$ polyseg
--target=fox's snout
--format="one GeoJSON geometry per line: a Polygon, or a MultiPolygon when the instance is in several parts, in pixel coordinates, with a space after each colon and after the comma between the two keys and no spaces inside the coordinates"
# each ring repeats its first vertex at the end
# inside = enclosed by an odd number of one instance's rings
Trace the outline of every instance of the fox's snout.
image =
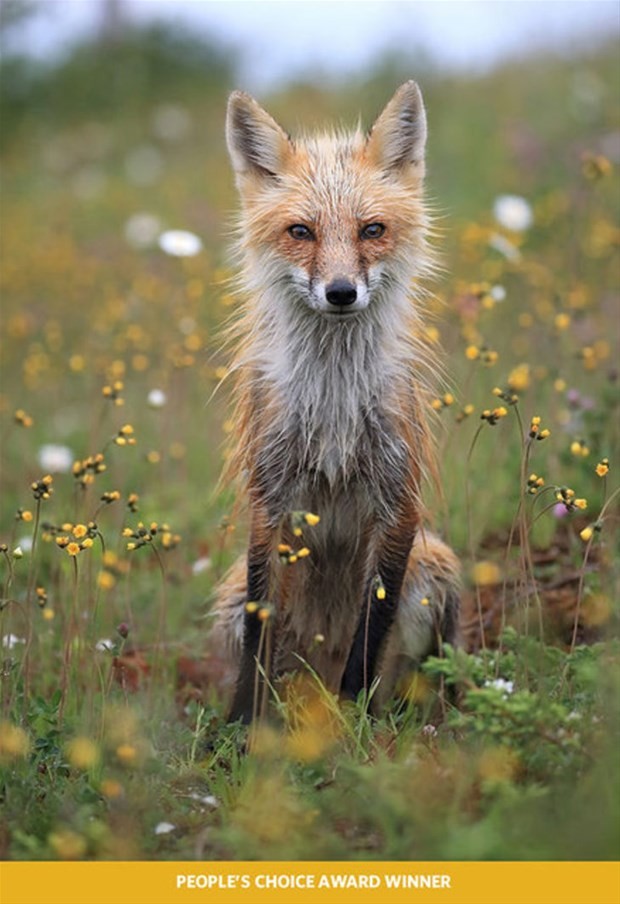
{"type": "Polygon", "coordinates": [[[325,289],[325,294],[327,302],[336,307],[347,307],[355,303],[358,295],[356,286],[347,279],[336,278],[327,285],[325,289]]]}
{"type": "Polygon", "coordinates": [[[364,276],[344,275],[340,272],[325,278],[317,277],[310,279],[306,291],[304,286],[300,285],[301,294],[307,297],[309,306],[316,311],[328,314],[342,316],[356,313],[363,310],[368,306],[370,299],[369,287],[364,276]]]}

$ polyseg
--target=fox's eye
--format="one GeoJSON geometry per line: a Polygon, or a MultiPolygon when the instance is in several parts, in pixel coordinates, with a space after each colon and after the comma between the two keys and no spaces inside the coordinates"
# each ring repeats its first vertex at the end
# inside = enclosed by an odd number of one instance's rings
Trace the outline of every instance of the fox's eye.
{"type": "Polygon", "coordinates": [[[371,223],[362,228],[360,232],[360,237],[363,239],[376,239],[382,236],[385,231],[385,226],[380,223],[371,223]]]}
{"type": "Polygon", "coordinates": [[[306,226],[302,224],[294,224],[288,228],[288,232],[291,237],[297,240],[314,240],[314,233],[306,226]]]}

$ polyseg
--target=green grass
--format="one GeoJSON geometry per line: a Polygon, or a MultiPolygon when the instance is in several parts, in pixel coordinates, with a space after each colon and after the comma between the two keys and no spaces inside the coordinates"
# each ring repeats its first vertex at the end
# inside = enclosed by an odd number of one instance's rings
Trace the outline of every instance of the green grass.
{"type": "MultiPolygon", "coordinates": [[[[281,702],[275,724],[259,732],[248,755],[238,728],[225,725],[223,704],[214,693],[179,687],[179,659],[201,660],[213,587],[245,543],[244,515],[234,514],[232,491],[217,489],[225,433],[235,430],[225,386],[214,394],[225,365],[217,332],[234,309],[224,248],[235,200],[223,143],[223,114],[230,71],[201,94],[184,69],[159,91],[135,91],[124,106],[85,113],[78,93],[61,100],[67,74],[32,98],[5,144],[2,243],[1,478],[2,603],[0,633],[18,640],[3,649],[0,751],[2,818],[0,855],[6,858],[319,859],[603,859],[616,857],[618,840],[617,702],[618,548],[614,540],[617,449],[618,171],[606,161],[618,121],[617,63],[612,49],[568,62],[539,58],[475,79],[422,77],[430,120],[429,181],[440,228],[445,274],[437,281],[429,329],[445,353],[447,385],[455,400],[438,413],[443,495],[427,491],[430,515],[464,560],[469,652],[430,662],[408,701],[374,720],[364,700],[342,708],[311,681],[297,710],[281,702]],[[184,261],[126,242],[127,219],[142,211],[202,236],[206,250],[184,261]],[[69,447],[73,460],[104,452],[106,468],[83,488],[70,472],[53,474],[52,497],[37,502],[30,487],[50,470],[39,462],[40,448],[49,442],[69,447]],[[505,192],[526,196],[534,209],[533,227],[519,237],[493,223],[492,203],[505,192]],[[55,537],[79,541],[65,525],[93,522],[93,545],[72,558],[55,537]],[[175,103],[188,129],[173,140],[161,138],[162,102],[175,103]],[[588,503],[558,519],[551,505],[563,486],[588,503]],[[479,417],[505,402],[492,393],[495,386],[520,396],[493,427],[479,417]],[[128,552],[138,521],[159,526],[153,542],[128,552]],[[127,178],[128,155],[147,144],[136,182],[127,178]],[[552,433],[542,442],[527,437],[533,415],[552,433]],[[509,257],[490,246],[496,233],[518,250],[509,257]],[[545,486],[536,496],[527,495],[527,476],[543,475],[545,486]],[[122,407],[101,392],[121,380],[122,407]],[[486,649],[480,649],[478,622],[488,616],[486,649]],[[165,392],[164,407],[148,406],[153,388],[165,392]],[[139,182],[149,159],[156,162],[153,182],[139,182]],[[114,443],[128,423],[136,444],[114,443]],[[491,303],[490,287],[503,286],[506,300],[491,303]],[[605,456],[612,468],[603,478],[594,469],[605,456]],[[570,446],[582,439],[590,454],[577,456],[570,446]],[[579,533],[593,524],[602,529],[584,541],[579,533]],[[127,507],[132,493],[140,495],[136,513],[127,507]],[[120,497],[107,505],[100,496],[114,490],[120,497]],[[487,367],[485,349],[499,354],[487,367]]],[[[407,72],[385,67],[370,79],[325,92],[314,86],[294,86],[267,105],[287,125],[375,114],[407,72]]]]}

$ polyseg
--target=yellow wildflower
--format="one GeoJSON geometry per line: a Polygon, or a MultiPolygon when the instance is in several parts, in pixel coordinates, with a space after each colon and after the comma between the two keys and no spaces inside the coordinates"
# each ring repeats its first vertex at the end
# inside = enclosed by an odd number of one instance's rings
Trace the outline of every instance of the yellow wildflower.
{"type": "Polygon", "coordinates": [[[521,363],[514,368],[509,374],[507,382],[510,389],[519,392],[524,391],[530,386],[530,365],[527,363],[521,363]]]}
{"type": "Polygon", "coordinates": [[[99,574],[97,579],[97,583],[99,587],[103,590],[109,590],[113,588],[116,584],[116,580],[113,574],[106,570],[102,570],[99,574]]]}
{"type": "Polygon", "coordinates": [[[62,860],[77,860],[82,858],[85,854],[87,850],[87,843],[85,838],[77,833],[69,829],[60,829],[48,835],[48,842],[54,853],[62,860]]]}
{"type": "Polygon", "coordinates": [[[122,785],[117,781],[113,779],[105,779],[101,782],[100,789],[102,794],[109,799],[115,799],[121,796],[123,792],[122,785]]]}
{"type": "Polygon", "coordinates": [[[586,444],[584,440],[580,439],[572,442],[570,446],[570,450],[573,455],[577,457],[587,457],[590,453],[590,449],[586,444]]]}
{"type": "Polygon", "coordinates": [[[95,742],[89,738],[80,736],[72,739],[66,746],[66,753],[70,764],[79,769],[88,769],[94,766],[98,762],[99,756],[99,750],[95,742]]]}
{"type": "Polygon", "coordinates": [[[20,727],[6,721],[0,722],[0,762],[20,758],[26,757],[30,750],[30,740],[26,732],[20,727]]]}
{"type": "Polygon", "coordinates": [[[602,478],[608,474],[609,470],[609,462],[608,458],[603,458],[597,465],[595,469],[597,475],[602,478]]]}
{"type": "Polygon", "coordinates": [[[485,366],[492,366],[498,361],[499,355],[497,351],[490,349],[486,349],[488,350],[483,350],[481,358],[482,362],[485,366]]]}
{"type": "Polygon", "coordinates": [[[498,584],[501,580],[502,576],[501,570],[497,564],[490,561],[484,560],[476,563],[471,570],[471,578],[474,584],[478,586],[486,586],[498,584]]]}
{"type": "Polygon", "coordinates": [[[118,759],[125,765],[129,765],[135,761],[137,757],[137,751],[136,746],[126,743],[118,746],[115,751],[118,759]]]}

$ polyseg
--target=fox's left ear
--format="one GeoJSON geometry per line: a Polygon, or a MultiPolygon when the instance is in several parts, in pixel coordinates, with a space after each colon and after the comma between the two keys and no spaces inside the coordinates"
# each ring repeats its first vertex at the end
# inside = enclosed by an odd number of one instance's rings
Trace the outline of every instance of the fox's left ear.
{"type": "Polygon", "coordinates": [[[411,80],[403,84],[396,92],[373,125],[367,143],[367,153],[375,164],[386,170],[402,169],[408,165],[419,165],[423,163],[427,132],[425,110],[420,90],[415,81],[411,80]]]}

